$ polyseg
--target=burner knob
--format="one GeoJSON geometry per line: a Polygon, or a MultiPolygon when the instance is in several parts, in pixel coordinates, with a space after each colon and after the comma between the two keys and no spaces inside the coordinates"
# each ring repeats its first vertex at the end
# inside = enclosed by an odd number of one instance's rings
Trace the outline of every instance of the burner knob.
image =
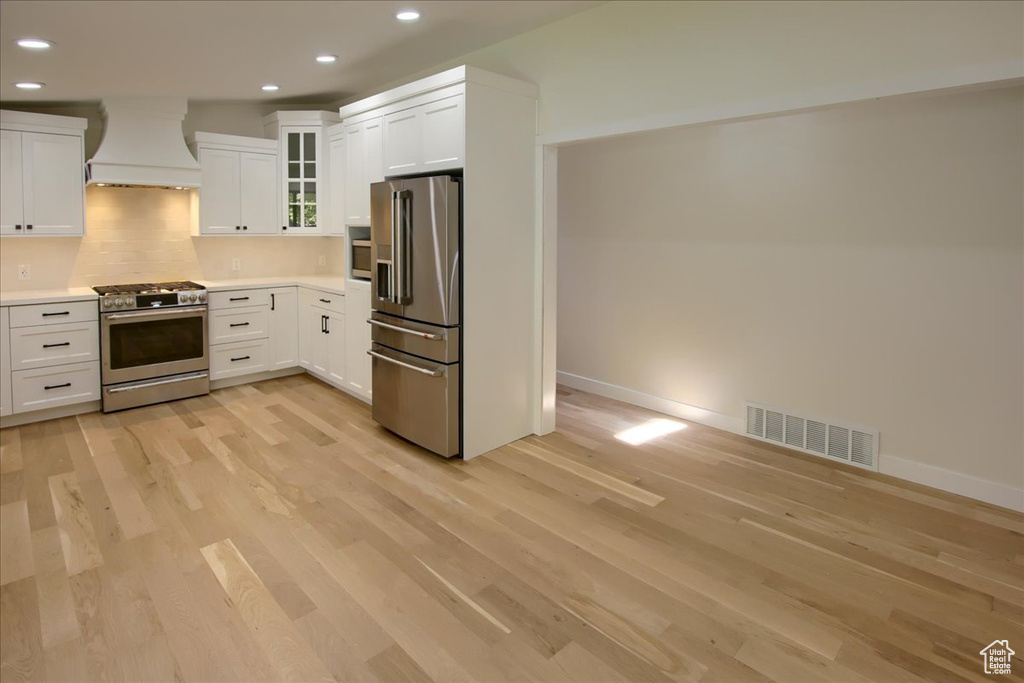
{"type": "Polygon", "coordinates": [[[124,301],[124,305],[127,307],[135,307],[135,301],[134,297],[126,297],[124,301]]]}
{"type": "Polygon", "coordinates": [[[189,298],[191,302],[197,302],[199,299],[198,294],[194,293],[193,293],[189,295],[189,298]]]}
{"type": "Polygon", "coordinates": [[[114,305],[117,307],[123,307],[125,302],[122,298],[119,297],[114,300],[114,305]]]}
{"type": "Polygon", "coordinates": [[[198,296],[199,296],[199,301],[203,302],[207,301],[206,300],[207,295],[205,291],[201,291],[198,296]]]}
{"type": "Polygon", "coordinates": [[[106,308],[110,308],[114,305],[113,299],[109,298],[104,298],[103,301],[103,307],[106,308]]]}

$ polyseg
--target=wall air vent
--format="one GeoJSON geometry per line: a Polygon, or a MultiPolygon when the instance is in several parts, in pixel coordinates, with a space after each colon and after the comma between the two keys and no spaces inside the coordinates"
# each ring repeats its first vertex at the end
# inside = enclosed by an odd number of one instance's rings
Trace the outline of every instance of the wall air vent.
{"type": "Polygon", "coordinates": [[[795,415],[782,409],[748,401],[746,405],[746,435],[803,452],[846,463],[877,472],[879,434],[878,430],[830,420],[817,419],[804,415],[795,415]]]}

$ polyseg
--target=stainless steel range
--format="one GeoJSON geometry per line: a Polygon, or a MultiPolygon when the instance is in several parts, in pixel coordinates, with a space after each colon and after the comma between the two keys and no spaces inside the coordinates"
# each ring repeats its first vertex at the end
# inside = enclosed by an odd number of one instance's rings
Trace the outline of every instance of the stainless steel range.
{"type": "Polygon", "coordinates": [[[102,401],[103,412],[109,412],[209,393],[209,374],[207,293],[204,287],[192,281],[105,286],[92,288],[99,294],[102,401]]]}

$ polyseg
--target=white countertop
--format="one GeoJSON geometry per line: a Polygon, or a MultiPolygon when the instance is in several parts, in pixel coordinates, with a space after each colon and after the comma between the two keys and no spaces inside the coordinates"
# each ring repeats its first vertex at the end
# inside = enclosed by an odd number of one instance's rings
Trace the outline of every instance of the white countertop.
{"type": "Polygon", "coordinates": [[[97,300],[98,296],[90,287],[77,287],[68,289],[54,290],[40,290],[6,291],[0,292],[0,306],[11,306],[52,303],[57,302],[78,301],[97,300]]]}
{"type": "Polygon", "coordinates": [[[210,291],[227,291],[270,287],[301,286],[317,289],[344,296],[346,282],[344,276],[331,276],[303,275],[301,276],[287,276],[256,278],[248,278],[233,280],[197,280],[198,283],[204,285],[210,291]]]}
{"type": "MultiPolygon", "coordinates": [[[[200,284],[206,286],[209,291],[224,291],[281,286],[303,286],[341,295],[345,295],[346,281],[343,276],[300,275],[257,278],[249,278],[233,280],[196,280],[200,284]]],[[[40,290],[6,291],[0,292],[0,306],[11,306],[52,303],[57,302],[95,300],[99,297],[90,287],[76,287],[62,290],[40,290]]]]}

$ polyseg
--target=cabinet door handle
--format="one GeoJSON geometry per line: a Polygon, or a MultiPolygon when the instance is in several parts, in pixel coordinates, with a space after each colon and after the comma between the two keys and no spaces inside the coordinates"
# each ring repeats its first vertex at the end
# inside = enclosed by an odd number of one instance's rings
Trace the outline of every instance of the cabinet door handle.
{"type": "Polygon", "coordinates": [[[331,300],[320,298],[319,301],[323,303],[330,304],[331,302],[331,300]]]}
{"type": "Polygon", "coordinates": [[[270,310],[273,311],[275,310],[275,294],[271,292],[271,306],[270,310]]]}
{"type": "Polygon", "coordinates": [[[242,323],[233,323],[229,324],[229,327],[233,327],[231,328],[238,327],[247,326],[251,324],[248,322],[244,322],[242,323]]]}
{"type": "Polygon", "coordinates": [[[286,231],[287,230],[287,226],[282,226],[282,231],[286,231]]]}
{"type": "Polygon", "coordinates": [[[241,226],[237,225],[235,227],[236,230],[240,230],[241,228],[241,226]]]}
{"type": "Polygon", "coordinates": [[[22,229],[22,225],[20,224],[16,224],[15,227],[16,230],[20,230],[22,229]]]}
{"type": "Polygon", "coordinates": [[[321,331],[322,333],[326,333],[326,316],[322,315],[321,316],[321,331]]]}
{"type": "Polygon", "coordinates": [[[26,227],[27,230],[31,230],[33,229],[33,225],[31,224],[27,224],[26,227]]]}
{"type": "Polygon", "coordinates": [[[64,311],[62,312],[42,313],[42,317],[60,316],[69,315],[70,315],[70,311],[64,311]]]}
{"type": "Polygon", "coordinates": [[[245,301],[249,300],[250,297],[246,296],[244,297],[239,297],[229,298],[230,303],[231,302],[240,301],[245,301]]]}
{"type": "Polygon", "coordinates": [[[44,390],[49,390],[70,387],[71,385],[70,381],[69,382],[57,385],[50,385],[44,386],[44,390]]]}
{"type": "Polygon", "coordinates": [[[64,343],[58,343],[44,344],[41,346],[45,349],[59,347],[70,346],[70,342],[62,342],[64,343]]]}
{"type": "Polygon", "coordinates": [[[330,316],[324,316],[325,322],[325,332],[326,334],[330,334],[329,322],[330,322],[330,316]]]}
{"type": "Polygon", "coordinates": [[[242,226],[243,231],[245,231],[249,228],[246,226],[242,226]]]}
{"type": "Polygon", "coordinates": [[[230,358],[231,362],[246,360],[251,358],[251,356],[247,355],[243,356],[230,358]]]}

